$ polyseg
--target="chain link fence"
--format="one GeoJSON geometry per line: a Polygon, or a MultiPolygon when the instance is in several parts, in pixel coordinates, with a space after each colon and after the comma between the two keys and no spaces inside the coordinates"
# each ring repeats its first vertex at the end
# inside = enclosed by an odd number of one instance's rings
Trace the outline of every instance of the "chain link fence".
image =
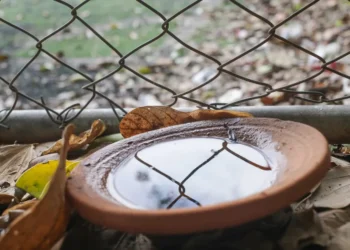
{"type": "Polygon", "coordinates": [[[349,80],[350,76],[336,67],[331,66],[349,55],[350,50],[328,61],[323,57],[297,43],[276,33],[281,27],[300,15],[317,5],[325,5],[324,1],[317,0],[303,4],[292,14],[277,23],[273,23],[268,19],[247,7],[239,1],[229,0],[225,4],[233,5],[242,11],[256,18],[269,27],[264,39],[258,42],[250,48],[225,61],[220,61],[216,57],[198,49],[183,40],[169,28],[173,22],[181,18],[188,11],[201,5],[202,0],[198,0],[189,4],[176,13],[167,18],[157,9],[145,1],[137,0],[137,4],[151,12],[155,18],[159,18],[163,21],[159,26],[159,31],[157,35],[126,53],[122,53],[116,46],[102,35],[81,17],[80,10],[91,1],[87,0],[82,2],[78,5],[74,6],[65,1],[55,0],[57,4],[64,6],[71,15],[71,19],[64,25],[43,37],[38,37],[18,25],[1,18],[2,25],[8,26],[36,42],[36,52],[11,80],[0,76],[0,82],[1,88],[7,88],[15,97],[11,107],[0,112],[0,127],[7,128],[6,121],[17,106],[19,98],[23,98],[45,110],[53,123],[62,126],[75,120],[81,113],[97,97],[105,99],[119,120],[119,111],[125,114],[126,110],[118,101],[99,91],[98,87],[104,84],[103,81],[125,71],[141,79],[151,86],[162,89],[164,93],[169,93],[169,99],[166,105],[176,106],[181,99],[190,102],[195,106],[212,109],[224,109],[238,105],[243,105],[252,100],[267,97],[274,93],[284,93],[309,103],[325,103],[336,104],[350,97],[346,95],[335,98],[329,98],[323,91],[297,89],[301,84],[316,78],[327,71],[349,80]],[[216,72],[196,86],[184,91],[176,91],[165,83],[156,81],[147,75],[140,72],[128,64],[128,59],[142,49],[162,39],[164,36],[168,36],[182,46],[216,65],[216,72]],[[46,104],[45,96],[38,100],[25,93],[16,83],[18,79],[34,62],[43,53],[62,66],[86,79],[89,83],[81,88],[89,95],[85,103],[75,103],[62,110],[58,111],[46,104]],[[301,80],[286,82],[281,86],[277,86],[272,82],[253,79],[242,73],[232,70],[229,66],[259,49],[272,40],[280,42],[308,55],[319,63],[319,67],[309,72],[308,76],[301,80]],[[52,53],[45,48],[45,43],[76,22],[82,24],[110,49],[118,59],[118,66],[102,77],[95,79],[62,59],[59,55],[52,53]],[[197,91],[211,85],[222,75],[227,75],[239,80],[244,84],[259,86],[259,91],[254,95],[227,103],[203,101],[195,95],[197,91]],[[73,108],[79,111],[72,113],[73,108]]]}
{"type": "MultiPolygon", "coordinates": [[[[165,105],[176,107],[181,106],[181,99],[201,108],[216,109],[224,109],[239,105],[245,105],[253,100],[259,100],[277,93],[283,93],[293,98],[311,104],[339,104],[350,97],[345,94],[339,97],[329,97],[323,90],[305,90],[299,88],[302,84],[317,78],[327,71],[344,79],[350,80],[350,75],[340,68],[333,65],[350,55],[350,50],[340,54],[329,60],[297,42],[278,34],[278,30],[298,16],[302,15],[310,9],[318,5],[324,5],[326,1],[315,0],[304,3],[300,6],[290,15],[277,22],[273,22],[259,13],[254,9],[246,7],[241,1],[229,0],[225,1],[225,5],[233,5],[248,16],[255,18],[268,27],[261,40],[226,60],[219,59],[213,54],[196,47],[190,41],[186,41],[170,28],[175,21],[182,18],[186,12],[198,7],[202,4],[203,0],[195,1],[168,17],[157,8],[145,1],[135,0],[139,6],[151,12],[154,17],[162,20],[156,35],[151,39],[146,41],[127,52],[123,52],[112,42],[107,39],[82,16],[81,10],[93,0],[86,0],[77,5],[73,5],[64,0],[55,0],[56,3],[64,7],[71,14],[71,18],[68,22],[57,29],[42,37],[38,37],[27,29],[5,19],[0,16],[0,23],[13,29],[35,42],[36,52],[15,75],[12,80],[0,75],[0,88],[6,88],[14,97],[11,107],[0,111],[0,130],[4,131],[8,126],[7,121],[18,107],[19,99],[24,99],[30,103],[46,111],[47,115],[53,123],[61,127],[73,121],[81,115],[97,97],[105,100],[113,111],[118,120],[122,118],[120,114],[127,114],[125,106],[120,103],[118,99],[99,90],[100,86],[105,84],[105,80],[113,77],[125,71],[137,78],[142,79],[149,86],[161,89],[163,94],[167,96],[165,105]],[[175,43],[180,45],[197,57],[211,62],[215,67],[215,72],[211,72],[206,78],[193,87],[182,89],[157,80],[137,70],[128,60],[139,51],[161,41],[166,36],[170,37],[175,43]],[[82,103],[78,102],[69,105],[62,110],[47,104],[48,97],[43,96],[39,100],[25,92],[17,82],[41,55],[45,55],[53,60],[62,67],[77,74],[88,82],[82,88],[86,100],[82,103]],[[112,51],[114,56],[118,61],[118,65],[107,74],[96,78],[91,76],[79,68],[63,59],[59,54],[52,52],[44,46],[50,40],[55,38],[61,32],[76,23],[80,23],[112,51]],[[306,55],[319,65],[309,70],[303,79],[284,81],[282,85],[278,85],[269,78],[255,79],[249,75],[232,68],[232,64],[245,58],[272,41],[292,47],[299,52],[306,55]],[[223,75],[238,80],[241,84],[257,86],[257,91],[250,96],[240,97],[228,102],[212,102],[210,99],[206,101],[197,94],[199,90],[205,89],[215,83],[223,75]]],[[[204,166],[220,154],[227,153],[263,171],[271,170],[268,159],[262,151],[252,145],[245,145],[259,151],[265,158],[268,166],[261,166],[254,162],[233,151],[228,147],[228,143],[236,143],[234,136],[228,127],[228,140],[223,140],[221,149],[216,151],[199,165],[195,167],[181,180],[176,180],[167,173],[163,172],[151,163],[140,158],[137,151],[134,157],[147,168],[151,169],[168,180],[176,184],[179,192],[166,201],[166,208],[170,209],[177,205],[180,199],[184,199],[192,205],[202,206],[201,202],[186,194],[185,183],[204,166]]],[[[293,54],[281,60],[292,60],[293,54]]],[[[241,145],[245,143],[238,140],[241,145]]],[[[216,89],[221,85],[215,85],[216,89]]]]}

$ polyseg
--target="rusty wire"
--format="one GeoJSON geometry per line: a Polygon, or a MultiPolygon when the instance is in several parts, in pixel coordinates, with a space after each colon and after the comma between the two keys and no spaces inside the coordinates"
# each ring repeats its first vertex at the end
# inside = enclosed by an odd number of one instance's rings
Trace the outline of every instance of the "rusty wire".
{"type": "Polygon", "coordinates": [[[7,128],[6,121],[10,116],[12,111],[15,110],[19,97],[23,98],[43,108],[52,121],[61,127],[77,118],[96,96],[100,96],[106,100],[119,120],[121,119],[118,114],[117,109],[126,115],[126,111],[117,103],[98,91],[95,87],[102,81],[116,74],[123,69],[128,71],[152,85],[171,93],[172,98],[167,105],[172,106],[176,104],[179,98],[186,100],[205,108],[214,109],[223,109],[244,103],[254,99],[265,97],[274,92],[283,92],[292,94],[295,98],[314,103],[334,103],[350,97],[348,96],[332,99],[328,99],[324,93],[316,91],[298,91],[294,88],[300,84],[315,78],[324,72],[329,71],[350,80],[350,76],[329,67],[329,65],[342,59],[350,54],[349,51],[328,62],[325,59],[311,51],[276,34],[277,29],[319,2],[319,0],[315,0],[306,5],[279,23],[274,24],[264,17],[249,9],[237,1],[233,0],[228,1],[266,24],[270,27],[265,39],[254,46],[226,62],[221,62],[213,57],[191,46],[182,40],[175,34],[169,30],[170,23],[187,11],[195,6],[199,5],[202,0],[198,0],[190,4],[172,16],[167,18],[156,9],[145,2],[141,0],[136,0],[141,6],[151,11],[164,21],[160,27],[160,33],[150,40],[145,42],[126,54],[122,53],[101,35],[89,24],[80,17],[78,11],[92,0],[86,0],[76,6],[74,6],[62,0],[53,0],[56,2],[65,6],[72,16],[68,22],[50,34],[40,39],[26,30],[5,20],[0,17],[0,22],[11,27],[24,34],[35,41],[37,51],[33,57],[28,61],[10,82],[0,76],[0,83],[4,84],[11,90],[15,97],[14,103],[9,109],[0,111],[0,127],[7,128]],[[173,90],[158,83],[137,72],[127,64],[127,58],[146,46],[147,46],[160,39],[163,35],[168,35],[185,47],[199,55],[208,59],[217,65],[217,73],[205,82],[196,87],[181,93],[177,93],[173,90]],[[272,39],[277,39],[317,59],[322,65],[318,71],[305,79],[289,83],[284,87],[273,88],[272,83],[258,81],[231,71],[225,67],[247,55],[265,44],[272,39]],[[77,103],[69,106],[62,111],[58,112],[46,105],[43,97],[38,101],[27,95],[16,87],[16,81],[21,75],[36,59],[42,52],[63,66],[80,75],[90,82],[81,88],[90,92],[91,96],[84,105],[77,103]],[[74,22],[80,22],[112,50],[119,59],[119,66],[105,76],[97,80],[93,79],[79,70],[66,63],[45,49],[44,42],[51,38],[69,26],[74,22]],[[249,83],[263,86],[265,90],[264,94],[257,95],[230,103],[206,103],[188,96],[190,94],[203,87],[211,83],[222,74],[228,74],[249,83]],[[79,110],[72,115],[72,109],[79,110]],[[303,95],[307,95],[313,98],[307,98],[303,95]]]}

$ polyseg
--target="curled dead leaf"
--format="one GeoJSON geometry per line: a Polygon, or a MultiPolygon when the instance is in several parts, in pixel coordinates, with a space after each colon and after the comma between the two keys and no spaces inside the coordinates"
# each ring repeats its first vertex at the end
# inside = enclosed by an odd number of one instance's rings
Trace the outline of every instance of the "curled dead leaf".
{"type": "Polygon", "coordinates": [[[252,115],[248,113],[235,111],[215,110],[201,110],[201,109],[190,112],[183,112],[173,109],[169,107],[157,106],[147,106],[143,107],[137,108],[128,113],[122,120],[119,125],[120,131],[124,138],[126,138],[142,133],[165,127],[181,124],[197,121],[210,120],[230,118],[239,117],[252,117],[252,115]]]}
{"type": "Polygon", "coordinates": [[[62,148],[58,167],[51,181],[46,194],[42,199],[12,222],[4,232],[0,238],[0,244],[2,249],[20,250],[21,249],[33,250],[50,249],[61,237],[64,233],[70,216],[70,208],[65,198],[66,173],[65,169],[66,169],[65,163],[69,147],[70,136],[72,135],[74,127],[72,125],[68,125],[63,133],[62,148]]]}
{"type": "MultiPolygon", "coordinates": [[[[72,151],[81,149],[88,144],[92,142],[99,136],[103,134],[106,129],[106,127],[105,123],[101,120],[95,120],[92,124],[90,129],[79,134],[78,136],[73,134],[72,135],[69,140],[69,150],[72,151]]],[[[50,148],[42,153],[42,155],[46,155],[60,152],[60,151],[62,147],[63,143],[62,139],[60,139],[50,148]]]]}
{"type": "Polygon", "coordinates": [[[6,215],[7,214],[11,211],[16,210],[26,210],[30,208],[38,202],[37,200],[29,200],[24,202],[23,202],[16,205],[12,207],[5,210],[2,214],[2,215],[6,215]]]}
{"type": "Polygon", "coordinates": [[[0,230],[3,230],[7,228],[13,221],[24,213],[24,210],[10,210],[8,214],[0,216],[0,230]]]}

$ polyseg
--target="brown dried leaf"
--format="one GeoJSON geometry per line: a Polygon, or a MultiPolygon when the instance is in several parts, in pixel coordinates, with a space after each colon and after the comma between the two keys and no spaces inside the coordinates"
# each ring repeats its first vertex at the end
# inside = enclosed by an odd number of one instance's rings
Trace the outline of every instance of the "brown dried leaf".
{"type": "Polygon", "coordinates": [[[350,205],[350,198],[349,194],[350,190],[350,163],[346,161],[334,158],[331,161],[337,165],[328,171],[326,177],[322,181],[320,187],[312,195],[309,200],[314,207],[333,208],[333,209],[342,208],[346,207],[350,205]]]}
{"type": "Polygon", "coordinates": [[[0,194],[0,205],[4,204],[8,204],[11,203],[12,200],[14,196],[13,195],[5,194],[0,194]]]}
{"type": "Polygon", "coordinates": [[[192,121],[192,118],[186,113],[176,111],[168,107],[141,107],[135,109],[130,112],[124,117],[120,123],[120,131],[124,138],[130,137],[134,135],[160,128],[174,125],[192,121]]]}
{"type": "Polygon", "coordinates": [[[69,140],[74,128],[72,125],[68,125],[64,131],[63,134],[62,150],[61,151],[59,165],[51,181],[47,192],[43,199],[26,211],[13,222],[10,225],[5,231],[5,232],[0,238],[0,244],[2,249],[20,250],[21,249],[33,250],[50,249],[61,237],[65,231],[70,215],[70,208],[65,198],[66,173],[65,168],[66,159],[69,145],[69,140]]]}
{"type": "MultiPolygon", "coordinates": [[[[72,135],[69,140],[69,150],[72,151],[81,149],[85,146],[93,141],[99,136],[103,134],[106,129],[106,127],[103,121],[101,120],[95,120],[92,124],[90,129],[81,133],[78,136],[73,134],[72,135]]],[[[60,139],[50,148],[42,153],[42,155],[44,155],[61,152],[60,151],[62,147],[62,139],[60,139]]]]}
{"type": "Polygon", "coordinates": [[[14,193],[14,186],[15,182],[20,175],[26,170],[28,166],[30,161],[35,158],[36,154],[33,145],[18,145],[10,145],[0,146],[0,204],[6,204],[11,200],[14,193]]]}
{"type": "Polygon", "coordinates": [[[120,131],[124,138],[127,138],[139,134],[157,129],[175,125],[187,123],[196,121],[209,120],[221,119],[239,117],[251,117],[252,115],[248,113],[242,112],[233,111],[215,110],[201,110],[201,109],[190,112],[183,112],[173,109],[169,107],[157,106],[147,106],[143,107],[137,108],[127,114],[122,120],[119,125],[120,131]]]}
{"type": "Polygon", "coordinates": [[[16,210],[27,210],[33,206],[39,201],[36,200],[28,200],[11,207],[11,208],[6,209],[2,214],[2,216],[7,214],[11,211],[16,210]]]}
{"type": "Polygon", "coordinates": [[[206,110],[200,109],[187,113],[196,121],[211,120],[222,119],[239,117],[248,118],[246,117],[251,117],[253,116],[249,113],[236,111],[224,110],[206,110]]]}

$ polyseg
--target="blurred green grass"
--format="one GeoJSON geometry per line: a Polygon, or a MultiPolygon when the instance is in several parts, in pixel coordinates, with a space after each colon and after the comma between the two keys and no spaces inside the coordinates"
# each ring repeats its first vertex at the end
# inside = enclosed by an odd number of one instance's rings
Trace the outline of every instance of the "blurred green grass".
{"type": "MultiPolygon", "coordinates": [[[[160,25],[162,22],[160,18],[136,1],[110,0],[92,0],[77,10],[78,14],[89,24],[94,28],[114,46],[123,53],[128,52],[162,32],[160,25]],[[135,20],[138,20],[138,25],[134,25],[135,20]]],[[[52,0],[30,0],[20,1],[4,0],[0,2],[0,9],[4,19],[21,27],[27,30],[39,38],[42,38],[66,23],[72,18],[69,8],[52,0]]],[[[101,57],[113,55],[113,51],[98,38],[95,35],[87,39],[86,34],[87,29],[77,20],[68,27],[72,30],[63,34],[62,31],[44,42],[44,48],[53,53],[64,52],[65,56],[70,58],[101,57]]],[[[19,57],[30,57],[36,52],[35,41],[26,35],[4,24],[0,24],[0,49],[10,51],[12,55],[19,57]]],[[[163,0],[161,1],[154,0],[146,2],[168,17],[172,15],[188,4],[185,0],[163,0]]],[[[69,3],[76,6],[82,2],[81,0],[65,0],[69,3]]],[[[176,23],[172,22],[170,26],[172,30],[176,27],[176,23]]],[[[159,41],[151,45],[154,46],[160,46],[159,41]]]]}

